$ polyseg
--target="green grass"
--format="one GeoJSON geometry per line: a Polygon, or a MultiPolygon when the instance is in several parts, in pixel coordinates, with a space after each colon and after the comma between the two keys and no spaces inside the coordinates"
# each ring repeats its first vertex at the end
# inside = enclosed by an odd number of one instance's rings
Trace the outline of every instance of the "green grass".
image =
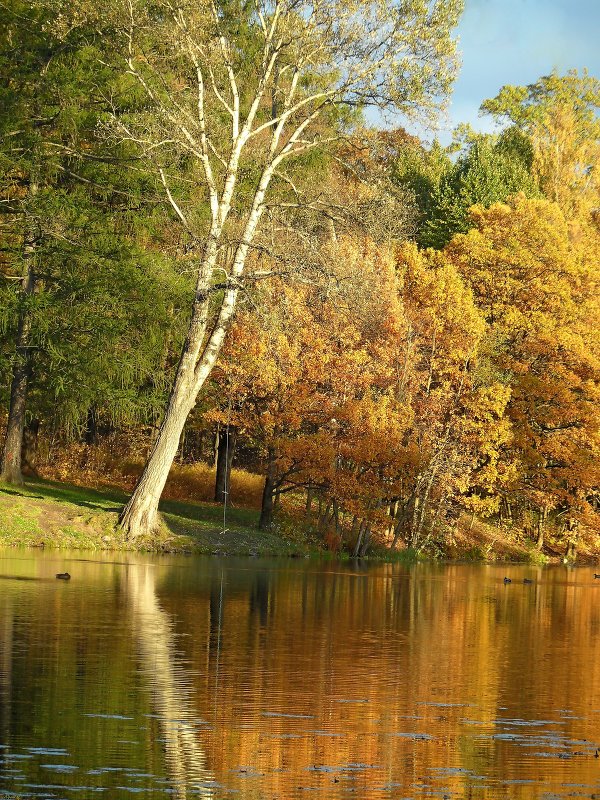
{"type": "Polygon", "coordinates": [[[127,497],[117,490],[97,490],[49,481],[31,480],[24,487],[0,486],[0,545],[45,547],[60,549],[119,549],[173,552],[217,553],[227,555],[287,555],[304,552],[303,544],[277,532],[257,531],[258,512],[246,509],[228,508],[223,531],[223,507],[215,504],[168,501],[161,503],[162,524],[159,532],[151,537],[128,543],[117,526],[118,514],[127,497]]]}
{"type": "Polygon", "coordinates": [[[413,564],[427,559],[424,555],[413,548],[408,548],[400,550],[391,550],[387,548],[375,545],[369,552],[367,556],[367,560],[378,561],[384,561],[387,563],[413,564]]]}
{"type": "MultiPolygon", "coordinates": [[[[293,516],[280,513],[272,532],[257,531],[258,511],[245,508],[228,508],[223,532],[223,507],[212,503],[168,500],[161,503],[162,523],[158,532],[151,537],[128,542],[118,527],[118,515],[128,496],[117,489],[98,490],[50,481],[30,480],[22,488],[0,485],[0,546],[43,547],[51,549],[126,550],[234,555],[296,555],[309,553],[318,558],[350,558],[348,553],[330,554],[323,550],[322,542],[293,516]]],[[[539,553],[533,543],[518,541],[516,535],[504,535],[497,527],[479,523],[474,531],[464,530],[459,543],[445,558],[476,561],[507,560],[534,563],[548,563],[549,555],[539,553]]],[[[376,545],[369,552],[368,557],[370,561],[414,562],[422,557],[410,549],[395,551],[376,545]]]]}

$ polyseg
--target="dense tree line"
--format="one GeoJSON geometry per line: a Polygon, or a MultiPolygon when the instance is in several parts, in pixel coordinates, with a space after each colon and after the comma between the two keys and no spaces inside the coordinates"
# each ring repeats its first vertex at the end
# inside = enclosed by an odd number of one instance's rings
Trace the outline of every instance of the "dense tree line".
{"type": "Polygon", "coordinates": [[[427,3],[247,2],[208,3],[77,2],[64,9],[47,0],[4,4],[0,48],[2,122],[0,132],[0,367],[5,414],[2,480],[19,484],[41,449],[76,441],[113,450],[115,460],[144,456],[147,462],[120,522],[132,539],[157,525],[157,507],[172,461],[217,458],[216,502],[236,502],[226,487],[233,462],[265,474],[260,526],[269,528],[281,502],[307,520],[329,546],[364,554],[374,538],[420,550],[445,546],[461,518],[493,517],[521,527],[541,549],[548,524],[572,556],[580,536],[598,528],[599,236],[600,82],[587,74],[550,75],[527,87],[505,87],[481,107],[498,122],[498,134],[483,135],[461,128],[452,147],[424,144],[402,130],[365,128],[363,111],[371,106],[408,115],[433,113],[456,71],[451,32],[461,8],[452,0],[427,3]]]}

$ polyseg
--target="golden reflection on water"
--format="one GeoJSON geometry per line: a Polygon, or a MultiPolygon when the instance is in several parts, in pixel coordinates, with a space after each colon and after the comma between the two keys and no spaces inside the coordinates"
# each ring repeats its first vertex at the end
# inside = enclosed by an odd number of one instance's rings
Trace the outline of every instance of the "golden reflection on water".
{"type": "Polygon", "coordinates": [[[307,562],[220,561],[213,559],[90,556],[88,560],[0,552],[0,683],[0,791],[28,791],[27,797],[63,796],[59,790],[105,789],[110,799],[142,795],[286,800],[316,793],[323,798],[544,798],[600,795],[600,585],[590,569],[430,565],[361,567],[307,562]],[[67,586],[53,577],[65,567],[74,576],[67,586]]]}

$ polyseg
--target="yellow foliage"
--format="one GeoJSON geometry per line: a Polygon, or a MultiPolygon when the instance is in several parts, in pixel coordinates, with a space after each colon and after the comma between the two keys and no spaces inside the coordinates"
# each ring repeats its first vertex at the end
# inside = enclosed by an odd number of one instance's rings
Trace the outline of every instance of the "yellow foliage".
{"type": "MultiPolygon", "coordinates": [[[[164,494],[165,498],[195,501],[200,502],[213,502],[215,485],[215,469],[203,463],[198,463],[190,465],[182,465],[174,464],[170,471],[164,494]]],[[[231,504],[237,507],[260,509],[264,478],[244,470],[234,468],[231,472],[229,488],[229,497],[231,504]]]]}

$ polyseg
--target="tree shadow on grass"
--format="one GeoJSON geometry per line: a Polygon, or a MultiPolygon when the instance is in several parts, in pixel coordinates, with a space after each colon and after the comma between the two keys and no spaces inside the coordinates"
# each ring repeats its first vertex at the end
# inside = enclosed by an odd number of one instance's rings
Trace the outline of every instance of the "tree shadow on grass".
{"type": "Polygon", "coordinates": [[[22,491],[11,489],[4,486],[0,486],[0,491],[4,494],[12,495],[20,497],[26,497],[36,499],[44,499],[43,495],[33,495],[29,493],[25,493],[22,491]]]}
{"type": "Polygon", "coordinates": [[[109,491],[105,493],[82,487],[43,481],[28,481],[27,484],[42,495],[33,495],[26,492],[10,492],[16,494],[21,494],[22,498],[33,497],[40,499],[50,499],[62,502],[66,502],[81,507],[99,511],[111,512],[121,510],[125,496],[121,496],[117,491],[109,491]]]}
{"type": "Polygon", "coordinates": [[[206,545],[218,544],[221,533],[221,529],[216,526],[212,527],[210,521],[206,527],[199,525],[202,521],[191,516],[180,514],[170,511],[165,518],[168,529],[175,535],[191,537],[198,540],[202,540],[206,545]]]}
{"type": "MultiPolygon", "coordinates": [[[[117,489],[98,490],[74,485],[36,479],[28,479],[23,490],[1,486],[0,492],[20,497],[24,499],[52,500],[66,503],[95,511],[108,512],[120,512],[128,498],[126,494],[117,489]]],[[[223,528],[223,507],[217,504],[197,503],[174,500],[163,500],[160,505],[160,510],[170,516],[169,527],[177,527],[176,533],[210,535],[217,535],[223,528]]],[[[226,514],[226,527],[255,529],[258,519],[258,513],[254,510],[228,507],[226,514]]]]}
{"type": "MultiPolygon", "coordinates": [[[[217,504],[213,505],[206,503],[190,503],[174,500],[165,500],[160,502],[160,510],[165,513],[210,524],[222,530],[223,526],[223,507],[217,504]]],[[[259,515],[257,511],[251,509],[233,508],[228,508],[225,515],[225,528],[232,525],[252,529],[256,527],[259,515]]]]}

